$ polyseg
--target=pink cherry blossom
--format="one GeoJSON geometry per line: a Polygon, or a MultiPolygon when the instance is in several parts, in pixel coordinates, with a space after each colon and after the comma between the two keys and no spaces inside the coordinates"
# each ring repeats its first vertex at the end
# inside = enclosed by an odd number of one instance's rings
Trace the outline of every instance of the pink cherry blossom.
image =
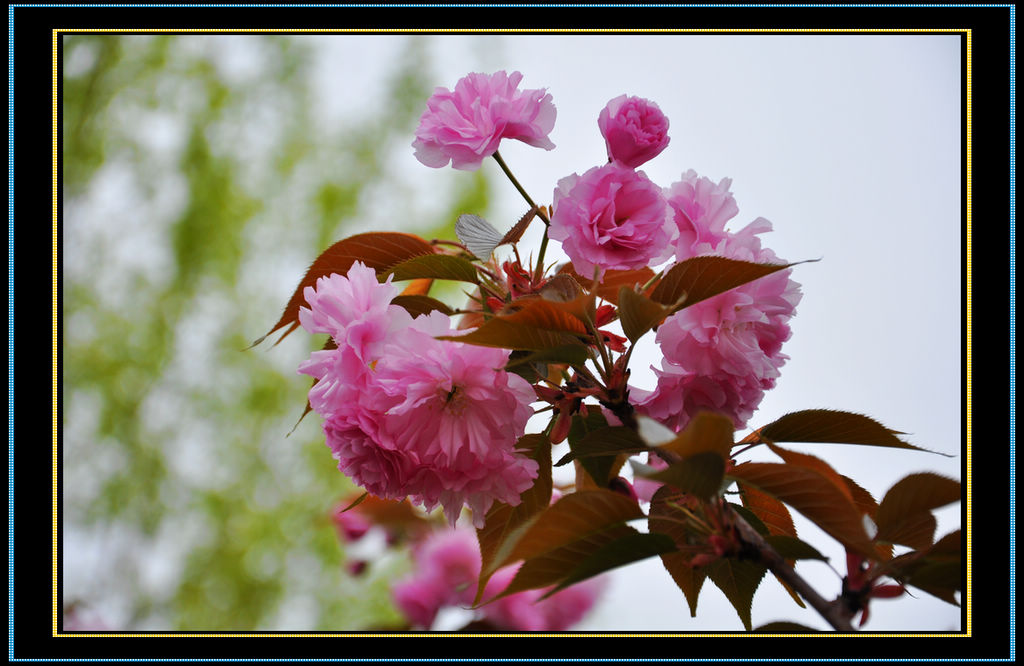
{"type": "Polygon", "coordinates": [[[554,194],[549,238],[562,242],[562,247],[571,260],[577,273],[589,277],[597,266],[602,271],[610,269],[634,269],[661,262],[670,256],[677,232],[660,187],[651,182],[643,172],[612,163],[590,169],[581,176],[574,174],[560,180],[554,194]]]}
{"type": "Polygon", "coordinates": [[[393,600],[397,608],[415,627],[428,630],[433,623],[440,609],[445,605],[446,589],[437,581],[430,579],[422,579],[413,578],[397,582],[392,587],[391,591],[393,600]]]}
{"type": "Polygon", "coordinates": [[[518,72],[499,71],[491,75],[471,73],[457,82],[454,91],[438,86],[427,102],[427,107],[420,119],[413,145],[416,158],[427,166],[439,168],[451,163],[454,168],[464,170],[477,170],[485,158],[496,152],[503,138],[519,140],[529,145],[550,150],[555,147],[548,137],[555,124],[556,109],[545,89],[517,90],[523,76],[518,72]]]}
{"type": "Polygon", "coordinates": [[[622,95],[609,101],[605,108],[599,114],[598,125],[605,140],[609,158],[631,168],[636,168],[662,152],[667,146],[670,140],[667,134],[669,124],[668,120],[656,104],[643,98],[622,95]]]}
{"type": "Polygon", "coordinates": [[[413,319],[401,308],[389,303],[397,290],[389,282],[378,283],[374,271],[356,262],[346,275],[323,278],[305,294],[310,307],[300,309],[300,321],[310,332],[330,332],[338,348],[315,352],[298,369],[318,380],[309,393],[310,406],[323,417],[326,441],[343,473],[373,495],[388,499],[410,498],[430,510],[441,504],[452,525],[465,505],[471,509],[478,525],[495,500],[514,505],[538,475],[538,463],[514,450],[529,420],[535,395],[528,381],[503,370],[509,351],[435,339],[440,336],[457,334],[447,316],[436,312],[413,319]]]}
{"type": "MultiPolygon", "coordinates": [[[[790,279],[791,270],[785,269],[677,311],[659,327],[656,338],[663,355],[657,386],[652,392],[633,389],[631,393],[639,411],[678,431],[699,411],[708,410],[729,416],[737,428],[743,428],[763,398],[765,391],[773,388],[788,357],[780,350],[791,334],[788,323],[801,297],[798,284],[790,279]]],[[[739,211],[728,188],[731,181],[724,179],[717,185],[691,171],[668,189],[668,200],[681,231],[676,257],[680,261],[705,254],[758,263],[784,263],[770,250],[761,246],[760,234],[771,231],[771,224],[761,217],[734,233],[724,226],[739,211]]]]}
{"type": "MultiPolygon", "coordinates": [[[[545,599],[540,600],[551,588],[521,591],[483,605],[481,610],[486,620],[497,627],[519,631],[562,631],[580,622],[594,605],[607,585],[609,579],[605,576],[598,576],[581,582],[564,589],[545,599]]],[[[508,586],[518,571],[518,566],[514,565],[498,570],[489,581],[484,594],[485,599],[495,596],[508,586]]]]}

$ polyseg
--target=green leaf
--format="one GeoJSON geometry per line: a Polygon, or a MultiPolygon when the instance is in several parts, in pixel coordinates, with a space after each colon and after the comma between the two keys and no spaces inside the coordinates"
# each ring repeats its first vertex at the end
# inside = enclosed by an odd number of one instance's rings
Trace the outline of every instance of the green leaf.
{"type": "Polygon", "coordinates": [[[766,536],[766,542],[781,556],[787,560],[814,559],[828,562],[828,558],[822,555],[819,551],[809,544],[797,538],[784,535],[766,536]]]}
{"type": "Polygon", "coordinates": [[[633,429],[623,426],[610,426],[585,433],[582,437],[574,442],[570,440],[571,451],[563,456],[554,466],[561,466],[575,459],[581,459],[596,456],[615,456],[622,453],[631,454],[649,450],[633,429]]]}
{"type": "Polygon", "coordinates": [[[852,501],[830,480],[816,470],[789,464],[748,462],[735,466],[727,477],[753,487],[793,507],[850,550],[869,558],[875,557],[873,544],[864,530],[861,512],[852,501]]]}
{"type": "Polygon", "coordinates": [[[706,452],[697,454],[670,465],[666,469],[658,470],[630,459],[635,475],[668,484],[682,491],[707,500],[719,492],[724,478],[725,461],[718,452],[706,452]]]}
{"type": "Polygon", "coordinates": [[[671,313],[671,308],[657,303],[627,287],[623,286],[619,288],[618,301],[618,313],[624,333],[629,340],[634,343],[648,331],[660,324],[667,315],[671,313]]]}
{"type": "Polygon", "coordinates": [[[790,413],[761,428],[754,434],[760,437],[756,441],[771,442],[845,443],[924,451],[928,450],[911,445],[896,436],[904,433],[887,428],[870,417],[856,413],[822,409],[813,409],[790,413]]]}
{"type": "MultiPolygon", "coordinates": [[[[648,524],[650,533],[659,533],[669,536],[679,547],[685,547],[692,538],[696,541],[704,536],[689,531],[685,522],[685,515],[672,505],[684,500],[682,493],[663,485],[653,495],[649,511],[648,524]]],[[[696,613],[699,595],[706,576],[704,569],[691,567],[689,563],[691,556],[681,552],[671,552],[660,555],[663,565],[686,598],[692,617],[696,617],[696,613]]]]}
{"type": "Polygon", "coordinates": [[[567,364],[575,367],[585,365],[586,361],[591,357],[588,348],[579,344],[573,344],[544,349],[529,353],[521,353],[510,357],[508,362],[505,366],[506,370],[524,364],[545,363],[567,364]]]}
{"type": "Polygon", "coordinates": [[[653,533],[641,533],[632,528],[627,528],[629,533],[606,544],[589,555],[582,562],[572,561],[576,566],[570,570],[567,576],[555,587],[544,595],[545,598],[571,585],[612,569],[644,559],[677,550],[675,543],[671,538],[663,534],[653,533]]]}
{"type": "Polygon", "coordinates": [[[703,256],[689,259],[673,266],[658,283],[650,296],[652,301],[671,306],[676,310],[688,306],[752,281],[797,264],[764,264],[741,261],[715,256],[703,256]]]}
{"type": "Polygon", "coordinates": [[[795,634],[822,633],[821,630],[808,627],[797,623],[785,621],[778,621],[765,624],[753,629],[753,633],[779,634],[795,634]]]}
{"type": "Polygon", "coordinates": [[[306,303],[304,293],[306,287],[315,286],[317,279],[335,273],[345,276],[354,262],[360,261],[371,268],[379,271],[411,258],[426,255],[432,255],[435,251],[434,247],[422,238],[411,234],[394,232],[372,232],[356,235],[336,242],[317,257],[296,288],[277,323],[263,336],[251,344],[257,345],[269,335],[285,326],[291,325],[279,338],[277,343],[299,326],[298,317],[299,308],[306,303]]]}
{"type": "Polygon", "coordinates": [[[530,488],[520,494],[520,502],[515,507],[496,501],[486,515],[483,527],[476,531],[480,547],[482,566],[477,595],[478,601],[491,575],[498,567],[493,563],[501,546],[517,528],[549,506],[552,492],[551,463],[551,444],[545,434],[527,434],[520,438],[516,448],[532,450],[530,457],[538,462],[539,468],[538,478],[530,488]]]}
{"type": "Polygon", "coordinates": [[[961,500],[961,484],[955,480],[932,473],[919,473],[910,475],[896,483],[886,494],[879,505],[876,517],[878,529],[876,540],[906,545],[919,550],[931,546],[935,528],[935,520],[930,511],[961,500]]]}
{"type": "MultiPolygon", "coordinates": [[[[592,405],[583,405],[579,413],[573,415],[568,436],[568,441],[571,451],[577,454],[585,448],[584,440],[589,436],[595,439],[600,439],[602,435],[596,434],[610,429],[604,416],[600,409],[592,405]]],[[[579,462],[599,487],[608,487],[616,457],[615,453],[606,455],[582,457],[579,462]]]]}
{"type": "Polygon", "coordinates": [[[378,271],[379,278],[385,279],[389,275],[394,275],[393,280],[398,281],[425,278],[442,279],[474,283],[479,283],[475,268],[471,262],[461,257],[441,254],[432,254],[408,259],[386,269],[378,271]]]}
{"type": "Polygon", "coordinates": [[[427,314],[436,310],[450,316],[453,314],[453,310],[441,301],[425,295],[399,295],[392,299],[391,303],[402,307],[414,318],[422,314],[427,314]]]}
{"type": "Polygon", "coordinates": [[[767,567],[761,564],[729,558],[724,558],[715,561],[705,567],[708,577],[716,586],[720,588],[735,608],[745,628],[751,631],[751,612],[753,596],[762,579],[767,571],[767,567]]]}
{"type": "Polygon", "coordinates": [[[754,512],[743,506],[731,502],[727,502],[730,508],[738,514],[763,537],[769,537],[771,533],[767,526],[760,520],[754,512]]]}

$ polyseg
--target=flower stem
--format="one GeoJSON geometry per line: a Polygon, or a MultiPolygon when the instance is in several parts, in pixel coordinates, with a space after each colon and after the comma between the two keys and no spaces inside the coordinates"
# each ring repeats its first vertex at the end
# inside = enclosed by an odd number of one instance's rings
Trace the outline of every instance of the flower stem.
{"type": "Polygon", "coordinates": [[[502,170],[520,194],[531,207],[538,209],[537,215],[541,218],[545,225],[545,231],[542,238],[534,274],[534,281],[539,282],[544,273],[544,258],[548,241],[547,229],[550,225],[550,220],[545,212],[532,199],[512,173],[498,151],[495,151],[492,155],[502,170]]]}

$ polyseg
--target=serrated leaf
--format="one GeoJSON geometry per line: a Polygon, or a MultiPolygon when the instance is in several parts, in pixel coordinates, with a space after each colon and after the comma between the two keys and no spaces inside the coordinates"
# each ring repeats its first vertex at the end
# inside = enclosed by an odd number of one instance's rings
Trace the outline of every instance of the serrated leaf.
{"type": "Polygon", "coordinates": [[[391,304],[399,306],[404,309],[414,318],[422,314],[428,314],[433,311],[439,311],[450,316],[453,314],[453,310],[443,302],[428,296],[422,295],[399,295],[392,299],[391,304]]]}
{"type": "Polygon", "coordinates": [[[789,413],[756,431],[761,441],[774,442],[844,443],[924,451],[928,450],[907,443],[895,435],[905,434],[888,428],[866,415],[849,412],[821,409],[813,409],[789,413]]]}
{"type": "Polygon", "coordinates": [[[727,459],[733,446],[734,427],[731,419],[720,414],[704,411],[697,413],[675,439],[657,446],[657,450],[670,451],[684,458],[700,453],[711,452],[718,453],[723,459],[727,459]]]}
{"type": "Polygon", "coordinates": [[[795,634],[822,633],[821,630],[808,627],[797,623],[784,621],[778,621],[765,624],[753,629],[753,633],[782,634],[795,634]]]}
{"type": "Polygon", "coordinates": [[[849,549],[865,557],[873,557],[873,544],[864,529],[860,511],[847,496],[838,489],[833,482],[814,470],[803,467],[779,463],[759,463],[747,462],[733,468],[727,477],[753,487],[791,506],[849,549]]]}
{"type": "MultiPolygon", "coordinates": [[[[796,538],[797,532],[790,513],[786,506],[773,497],[747,485],[737,483],[743,505],[749,512],[758,518],[770,535],[778,535],[796,538]]],[[[789,584],[773,572],[773,576],[786,591],[798,606],[802,608],[806,607],[804,601],[789,584]]],[[[794,562],[790,560],[785,560],[788,565],[793,566],[794,562]]],[[[750,524],[755,527],[754,523],[750,524]]]]}
{"type": "Polygon", "coordinates": [[[567,587],[612,569],[645,559],[677,550],[675,543],[671,538],[663,534],[653,533],[641,533],[632,528],[627,528],[630,532],[604,545],[576,564],[560,582],[541,598],[546,598],[567,587]]]}
{"type": "Polygon", "coordinates": [[[408,259],[378,272],[380,278],[385,278],[389,275],[394,275],[394,281],[428,278],[441,279],[475,283],[479,282],[475,268],[472,263],[461,257],[451,255],[433,254],[408,259]]]}
{"type": "Polygon", "coordinates": [[[896,483],[886,494],[879,505],[876,517],[878,529],[877,540],[905,545],[918,550],[931,546],[936,523],[931,511],[961,499],[961,484],[955,480],[932,473],[919,473],[910,475],[896,483]]]}
{"type": "Polygon", "coordinates": [[[534,205],[530,210],[526,212],[508,232],[500,240],[499,245],[506,244],[516,244],[522,237],[530,223],[540,210],[539,206],[534,205]]]}
{"type": "Polygon", "coordinates": [[[765,541],[781,556],[787,560],[814,559],[828,562],[828,558],[823,555],[811,545],[795,537],[783,535],[776,535],[766,537],[765,541]]]}
{"type": "MultiPolygon", "coordinates": [[[[568,441],[571,451],[580,451],[581,442],[588,436],[609,429],[607,421],[600,409],[592,405],[583,405],[579,413],[573,415],[568,434],[568,441]]],[[[608,454],[603,456],[586,458],[577,460],[598,487],[604,488],[608,486],[615,461],[615,454],[608,454]]]]}
{"type": "Polygon", "coordinates": [[[587,433],[574,442],[570,440],[571,451],[555,463],[555,467],[565,465],[572,460],[596,456],[614,456],[623,453],[632,454],[648,450],[647,446],[641,441],[633,429],[623,426],[610,426],[587,433]]]}
{"type": "Polygon", "coordinates": [[[852,491],[842,476],[831,467],[828,463],[821,459],[811,455],[788,450],[767,442],[768,448],[790,465],[795,465],[812,469],[820,473],[834,484],[838,490],[844,494],[850,501],[854,502],[852,491]]]}
{"type": "Polygon", "coordinates": [[[418,279],[410,280],[400,294],[402,296],[427,296],[433,284],[434,280],[431,278],[422,278],[418,279]]]}
{"type": "Polygon", "coordinates": [[[738,514],[757,532],[763,537],[769,537],[771,534],[767,526],[751,511],[745,507],[728,501],[727,505],[738,514]]]}
{"type": "Polygon", "coordinates": [[[758,517],[772,535],[782,535],[796,537],[797,531],[791,515],[784,504],[770,495],[762,492],[756,488],[740,483],[739,488],[743,505],[758,517]]]}
{"type": "Polygon", "coordinates": [[[671,464],[666,469],[656,470],[646,465],[630,460],[635,475],[670,485],[682,491],[703,499],[708,499],[717,494],[721,487],[725,470],[725,460],[716,452],[703,452],[671,464]]]}
{"type": "Polygon", "coordinates": [[[496,569],[519,560],[530,560],[567,545],[579,542],[586,542],[590,537],[617,525],[643,516],[638,505],[634,500],[612,491],[601,489],[574,492],[565,496],[527,521],[525,528],[510,534],[494,556],[492,568],[496,569]]]}
{"type": "Polygon", "coordinates": [[[618,300],[618,313],[623,331],[628,339],[634,343],[647,332],[662,322],[667,315],[671,313],[671,309],[652,300],[628,287],[623,286],[619,289],[618,300]]]}
{"type": "Polygon", "coordinates": [[[693,304],[770,274],[797,264],[767,264],[747,262],[716,256],[703,256],[692,258],[677,264],[667,271],[649,296],[653,301],[679,309],[693,304]]]}
{"type": "Polygon", "coordinates": [[[704,567],[708,577],[722,591],[736,610],[745,628],[751,631],[751,611],[753,597],[767,570],[766,566],[754,562],[738,560],[733,558],[722,558],[704,567]]]}
{"type": "MultiPolygon", "coordinates": [[[[601,281],[593,291],[599,297],[613,304],[618,305],[619,289],[623,287],[636,291],[651,280],[656,274],[649,268],[645,267],[640,269],[630,270],[609,270],[602,276],[601,281]]],[[[559,267],[558,273],[570,275],[576,279],[578,283],[589,289],[593,281],[591,276],[580,276],[574,269],[570,262],[559,267]]]]}
{"type": "Polygon", "coordinates": [[[452,336],[442,336],[437,339],[456,341],[483,346],[496,347],[505,349],[537,351],[573,345],[585,346],[574,336],[564,332],[535,327],[509,321],[505,318],[496,316],[486,321],[468,334],[452,336]]]}
{"type": "Polygon", "coordinates": [[[510,356],[509,360],[505,367],[507,369],[520,365],[530,363],[545,363],[566,364],[577,367],[585,365],[586,361],[591,357],[588,348],[579,344],[550,348],[528,353],[522,353],[514,357],[510,356]]]}
{"type": "Polygon", "coordinates": [[[591,534],[586,537],[547,551],[524,561],[508,586],[484,603],[489,603],[509,595],[526,590],[542,588],[557,584],[576,567],[595,553],[619,539],[627,536],[636,530],[623,524],[618,524],[591,534]]]}
{"type": "MultiPolygon", "coordinates": [[[[688,545],[690,536],[684,523],[679,521],[680,512],[670,504],[680,501],[683,495],[674,489],[663,486],[654,493],[649,510],[648,523],[649,531],[667,535],[679,546],[688,545]]],[[[699,596],[706,574],[703,568],[696,568],[689,566],[690,556],[684,553],[677,552],[661,554],[661,558],[663,565],[686,598],[692,617],[696,617],[696,613],[699,596]]],[[[697,534],[693,538],[702,538],[697,534]]]]}
{"type": "Polygon", "coordinates": [[[254,346],[282,327],[290,325],[275,344],[279,343],[282,339],[299,326],[298,317],[299,308],[306,303],[304,293],[306,287],[315,286],[317,279],[335,273],[345,276],[354,262],[360,261],[369,267],[379,271],[413,257],[434,254],[435,248],[425,240],[412,234],[393,232],[370,232],[349,237],[333,244],[317,257],[296,288],[277,323],[263,336],[253,343],[254,346]]]}
{"type": "Polygon", "coordinates": [[[538,462],[539,474],[533,485],[521,494],[519,504],[512,506],[499,502],[492,505],[485,518],[484,527],[477,530],[477,536],[480,547],[482,564],[477,595],[478,601],[491,575],[498,567],[494,565],[494,559],[502,545],[514,531],[534,516],[549,506],[552,492],[551,465],[551,445],[546,436],[542,434],[526,434],[517,441],[517,449],[531,449],[530,457],[538,462]]]}

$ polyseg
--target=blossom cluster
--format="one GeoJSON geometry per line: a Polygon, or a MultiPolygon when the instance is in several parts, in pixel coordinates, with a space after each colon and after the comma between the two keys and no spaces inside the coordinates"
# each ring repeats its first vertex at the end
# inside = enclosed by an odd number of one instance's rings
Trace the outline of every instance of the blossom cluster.
{"type": "Polygon", "coordinates": [[[332,273],[304,291],[309,307],[300,309],[299,320],[309,332],[330,334],[334,348],[315,352],[298,369],[318,380],[309,393],[309,406],[322,416],[326,440],[343,473],[375,496],[388,499],[411,497],[429,510],[441,505],[453,525],[465,504],[471,508],[478,525],[495,499],[512,504],[537,476],[537,463],[513,450],[532,413],[533,389],[524,379],[502,370],[509,352],[436,339],[456,332],[448,316],[436,311],[412,319],[406,310],[390,302],[399,293],[389,278],[380,283],[374,270],[357,261],[345,276],[332,273]]]}
{"type": "MultiPolygon", "coordinates": [[[[420,628],[430,628],[443,608],[468,608],[474,603],[481,566],[481,558],[476,536],[472,530],[458,529],[434,532],[415,547],[413,552],[414,568],[412,573],[392,586],[392,595],[397,607],[412,624],[420,628]]],[[[590,611],[607,584],[606,577],[596,577],[575,586],[561,590],[542,600],[550,588],[527,590],[502,597],[480,607],[483,620],[496,628],[519,631],[562,631],[575,625],[590,611]]],[[[500,569],[488,581],[483,594],[485,601],[498,595],[515,577],[518,567],[513,565],[500,569]]]]}

